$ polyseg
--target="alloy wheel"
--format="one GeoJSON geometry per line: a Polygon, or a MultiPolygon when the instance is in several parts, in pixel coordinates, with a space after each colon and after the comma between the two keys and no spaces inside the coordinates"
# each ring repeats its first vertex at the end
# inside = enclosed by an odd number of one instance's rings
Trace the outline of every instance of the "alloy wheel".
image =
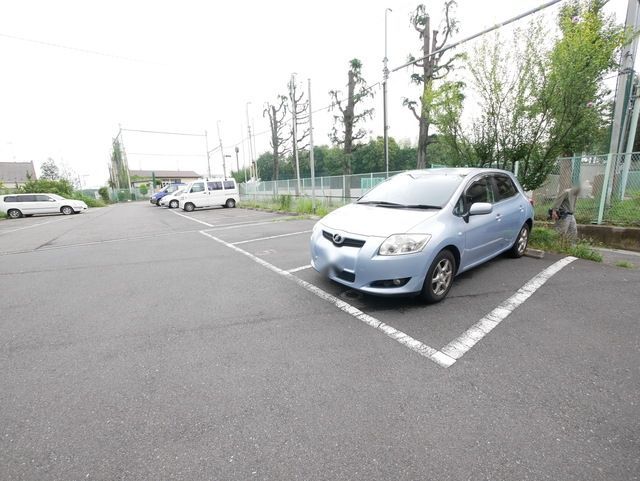
{"type": "Polygon", "coordinates": [[[431,284],[432,292],[437,296],[443,295],[448,289],[451,283],[453,275],[453,266],[449,259],[445,259],[440,260],[433,272],[431,284]]]}

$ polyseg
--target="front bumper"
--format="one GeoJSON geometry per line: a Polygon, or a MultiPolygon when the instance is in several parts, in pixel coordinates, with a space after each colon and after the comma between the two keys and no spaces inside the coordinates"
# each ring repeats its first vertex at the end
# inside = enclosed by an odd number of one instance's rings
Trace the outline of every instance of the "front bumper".
{"type": "Polygon", "coordinates": [[[378,256],[378,250],[385,238],[360,236],[351,234],[343,234],[349,238],[364,241],[363,247],[337,246],[323,235],[323,229],[331,234],[335,232],[325,227],[315,229],[310,240],[311,264],[314,269],[334,281],[357,290],[376,295],[408,295],[421,292],[427,269],[430,265],[435,254],[428,250],[428,244],[424,251],[413,254],[394,256],[378,256]],[[403,279],[408,279],[407,283],[401,286],[383,287],[374,284],[382,280],[403,279]]]}

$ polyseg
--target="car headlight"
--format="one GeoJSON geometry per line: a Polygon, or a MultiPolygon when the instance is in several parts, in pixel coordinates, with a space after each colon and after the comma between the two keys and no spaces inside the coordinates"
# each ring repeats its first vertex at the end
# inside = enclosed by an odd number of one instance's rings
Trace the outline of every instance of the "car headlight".
{"type": "Polygon", "coordinates": [[[389,237],[383,242],[379,249],[379,255],[384,256],[400,255],[420,252],[432,237],[428,234],[397,234],[389,237]]]}

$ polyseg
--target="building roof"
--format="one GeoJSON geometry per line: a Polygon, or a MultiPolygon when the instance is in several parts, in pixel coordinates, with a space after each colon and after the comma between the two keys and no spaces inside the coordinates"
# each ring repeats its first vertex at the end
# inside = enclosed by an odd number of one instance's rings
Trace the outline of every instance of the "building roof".
{"type": "Polygon", "coordinates": [[[35,169],[32,161],[28,162],[0,162],[0,182],[1,182],[8,186],[14,183],[24,183],[28,181],[30,176],[31,180],[37,178],[35,169]]]}
{"type": "Polygon", "coordinates": [[[156,178],[200,178],[201,176],[193,171],[167,170],[130,170],[129,173],[131,177],[149,178],[150,180],[152,177],[152,173],[154,173],[156,178]]]}

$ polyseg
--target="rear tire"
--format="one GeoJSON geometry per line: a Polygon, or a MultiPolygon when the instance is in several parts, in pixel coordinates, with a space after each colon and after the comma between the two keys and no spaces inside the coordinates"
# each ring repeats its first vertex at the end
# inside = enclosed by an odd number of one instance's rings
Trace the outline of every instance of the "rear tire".
{"type": "Polygon", "coordinates": [[[420,296],[423,301],[430,304],[439,302],[446,297],[453,283],[453,278],[456,271],[456,263],[454,255],[448,250],[443,250],[435,257],[427,272],[420,296]]]}
{"type": "Polygon", "coordinates": [[[526,222],[522,227],[513,245],[508,252],[509,257],[515,258],[519,258],[523,256],[528,246],[529,234],[530,229],[528,224],[526,222]]]}
{"type": "Polygon", "coordinates": [[[60,210],[63,215],[70,215],[74,213],[74,211],[72,207],[68,206],[63,206],[60,210]]]}
{"type": "Polygon", "coordinates": [[[176,200],[171,200],[169,204],[169,208],[177,208],[179,206],[179,202],[176,200]]]}
{"type": "Polygon", "coordinates": [[[194,211],[195,207],[195,205],[194,204],[189,202],[185,204],[183,210],[187,212],[191,212],[194,211]]]}
{"type": "Polygon", "coordinates": [[[228,198],[225,204],[225,207],[228,208],[235,208],[236,204],[235,200],[231,198],[229,200],[228,198]]]}
{"type": "Polygon", "coordinates": [[[10,209],[7,213],[8,217],[12,219],[17,219],[22,217],[23,215],[21,211],[17,209],[10,209]]]}

